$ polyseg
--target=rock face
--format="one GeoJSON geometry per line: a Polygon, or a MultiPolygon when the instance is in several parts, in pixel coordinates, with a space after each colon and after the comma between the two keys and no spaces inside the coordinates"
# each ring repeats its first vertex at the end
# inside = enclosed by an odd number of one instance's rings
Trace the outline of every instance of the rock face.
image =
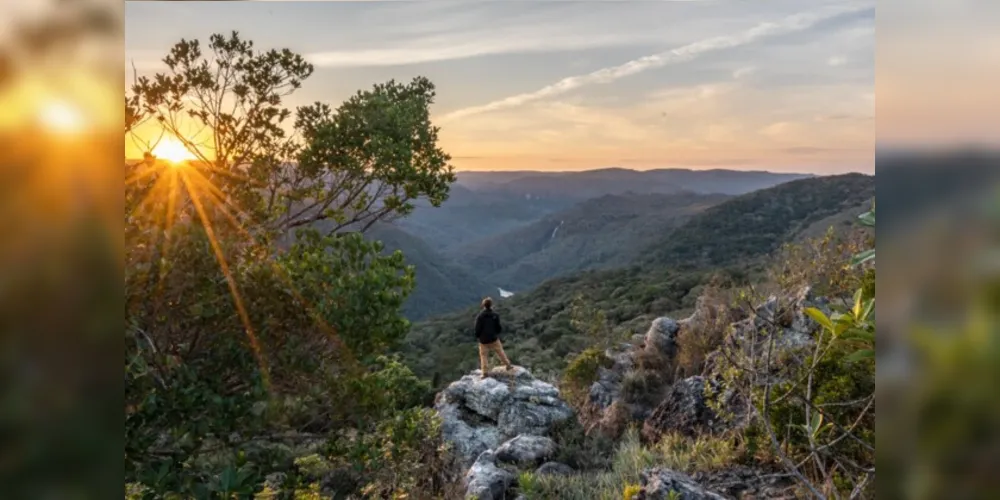
{"type": "Polygon", "coordinates": [[[520,435],[504,443],[494,452],[498,461],[517,464],[538,464],[554,455],[556,451],[556,443],[548,437],[531,435],[520,435]]]}
{"type": "Polygon", "coordinates": [[[489,377],[482,377],[478,369],[451,384],[437,396],[435,407],[443,422],[442,431],[444,439],[452,443],[459,456],[468,464],[477,458],[483,451],[495,449],[503,442],[519,436],[546,436],[554,424],[573,417],[573,410],[560,398],[558,389],[548,383],[538,380],[522,367],[516,367],[509,372],[499,369],[492,371],[489,377]]]}
{"type": "Polygon", "coordinates": [[[442,420],[442,436],[452,444],[454,450],[462,460],[463,464],[467,465],[484,451],[495,448],[501,441],[501,435],[496,426],[476,417],[477,415],[466,410],[457,404],[443,402],[440,397],[436,407],[439,416],[442,420]]]}
{"type": "Polygon", "coordinates": [[[510,472],[496,466],[496,457],[492,451],[488,450],[480,454],[465,476],[466,494],[465,499],[488,500],[498,500],[504,498],[506,490],[514,480],[514,475],[510,472]]]}
{"type": "Polygon", "coordinates": [[[641,475],[640,492],[632,498],[636,500],[664,500],[674,498],[681,500],[725,500],[725,497],[712,492],[705,489],[690,477],[685,474],[664,468],[655,468],[644,471],[641,475]]]}
{"type": "Polygon", "coordinates": [[[675,382],[668,397],[661,402],[645,422],[642,431],[643,436],[647,441],[656,442],[664,433],[673,432],[679,432],[688,436],[694,436],[699,433],[718,430],[722,424],[715,412],[706,403],[706,397],[705,393],[706,383],[712,383],[701,376],[695,376],[675,382]]]}

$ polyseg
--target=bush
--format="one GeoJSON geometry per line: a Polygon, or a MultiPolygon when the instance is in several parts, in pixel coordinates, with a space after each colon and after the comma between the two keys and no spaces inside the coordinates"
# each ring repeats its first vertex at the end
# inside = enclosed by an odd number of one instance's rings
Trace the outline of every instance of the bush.
{"type": "Polygon", "coordinates": [[[564,397],[572,404],[579,407],[584,404],[591,385],[597,380],[599,367],[609,368],[614,362],[606,356],[603,350],[596,348],[589,348],[578,355],[569,362],[563,374],[561,388],[564,397]]]}
{"type": "Polygon", "coordinates": [[[649,404],[655,404],[659,399],[662,394],[664,385],[663,380],[663,375],[654,371],[643,369],[634,369],[626,372],[622,378],[621,389],[621,395],[623,400],[630,403],[649,404]]]}
{"type": "Polygon", "coordinates": [[[447,449],[440,433],[440,421],[433,410],[424,408],[416,408],[403,411],[376,426],[376,431],[359,439],[345,455],[357,458],[352,465],[361,469],[366,483],[361,492],[368,498],[434,498],[444,493],[450,485],[456,482],[459,471],[454,458],[447,449]]]}
{"type": "Polygon", "coordinates": [[[732,439],[707,435],[701,435],[691,438],[679,434],[673,433],[662,436],[655,448],[665,467],[687,473],[706,472],[721,469],[734,463],[742,456],[742,452],[733,443],[732,439]]]}
{"type": "Polygon", "coordinates": [[[579,471],[590,471],[604,469],[610,465],[610,458],[615,448],[614,440],[600,432],[587,433],[576,418],[571,418],[554,425],[551,432],[552,439],[559,444],[554,460],[568,465],[579,471]]]}

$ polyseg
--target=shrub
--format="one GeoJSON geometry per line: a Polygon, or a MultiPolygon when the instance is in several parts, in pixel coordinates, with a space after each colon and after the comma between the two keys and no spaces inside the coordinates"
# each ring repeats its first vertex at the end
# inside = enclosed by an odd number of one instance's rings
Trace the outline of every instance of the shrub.
{"type": "Polygon", "coordinates": [[[603,351],[597,348],[591,348],[582,352],[570,361],[563,373],[561,388],[566,400],[578,407],[585,403],[590,386],[597,380],[599,367],[609,368],[614,362],[606,356],[603,351]]]}
{"type": "Polygon", "coordinates": [[[656,372],[644,369],[636,369],[627,371],[622,378],[621,393],[623,400],[632,403],[651,404],[655,404],[659,399],[662,394],[663,382],[663,376],[656,372]]]}
{"type": "Polygon", "coordinates": [[[691,438],[675,433],[663,435],[655,448],[665,467],[689,473],[700,472],[706,472],[723,468],[736,462],[741,457],[741,452],[730,439],[708,435],[701,435],[691,438]]]}
{"type": "Polygon", "coordinates": [[[609,466],[611,457],[615,448],[615,441],[601,432],[586,433],[578,419],[571,418],[554,425],[551,432],[552,439],[559,444],[554,460],[568,465],[579,471],[589,471],[603,469],[609,466]]]}

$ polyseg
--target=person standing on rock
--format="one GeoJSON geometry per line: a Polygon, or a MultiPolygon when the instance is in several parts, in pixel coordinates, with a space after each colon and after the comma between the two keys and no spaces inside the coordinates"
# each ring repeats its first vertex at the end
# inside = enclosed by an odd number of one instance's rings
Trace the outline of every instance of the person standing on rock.
{"type": "Polygon", "coordinates": [[[491,351],[495,353],[505,365],[506,369],[510,370],[512,366],[503,349],[499,336],[502,331],[501,321],[499,316],[492,308],[493,303],[491,298],[488,297],[482,300],[482,308],[476,319],[475,326],[475,336],[479,343],[479,353],[483,378],[488,375],[488,352],[491,351]]]}

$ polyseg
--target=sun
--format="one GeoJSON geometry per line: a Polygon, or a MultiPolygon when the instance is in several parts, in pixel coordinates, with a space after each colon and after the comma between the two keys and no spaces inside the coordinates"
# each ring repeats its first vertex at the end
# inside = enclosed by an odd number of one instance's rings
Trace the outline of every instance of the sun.
{"type": "Polygon", "coordinates": [[[186,161],[196,159],[195,155],[190,152],[179,140],[170,137],[164,139],[153,149],[152,154],[158,158],[164,159],[176,164],[180,164],[186,161]]]}
{"type": "Polygon", "coordinates": [[[85,119],[80,109],[76,106],[66,101],[60,100],[54,100],[43,105],[39,111],[39,120],[48,128],[56,132],[68,133],[79,132],[85,127],[85,119]]]}

